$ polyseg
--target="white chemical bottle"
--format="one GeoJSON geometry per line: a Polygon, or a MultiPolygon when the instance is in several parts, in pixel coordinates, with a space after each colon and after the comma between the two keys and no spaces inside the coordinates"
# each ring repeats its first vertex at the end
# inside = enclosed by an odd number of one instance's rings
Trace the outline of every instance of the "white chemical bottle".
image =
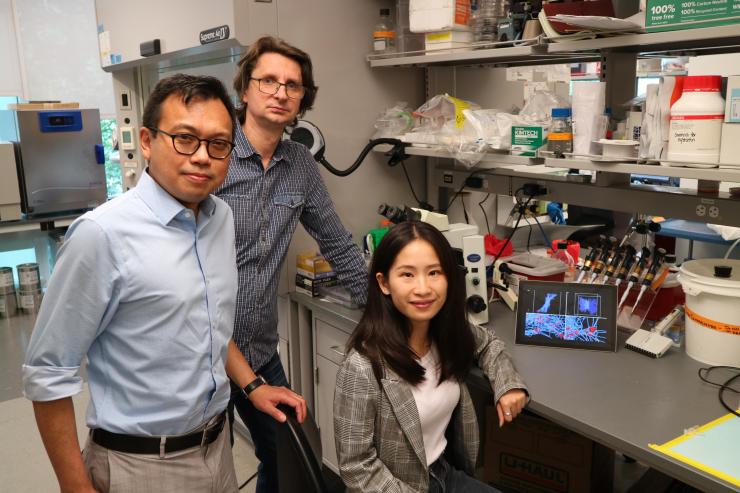
{"type": "Polygon", "coordinates": [[[683,166],[703,168],[717,167],[719,160],[722,124],[724,117],[725,102],[720,93],[721,83],[721,76],[687,76],[685,80],[681,98],[671,107],[669,136],[667,157],[667,161],[681,161],[681,163],[661,163],[671,166],[683,166]]]}

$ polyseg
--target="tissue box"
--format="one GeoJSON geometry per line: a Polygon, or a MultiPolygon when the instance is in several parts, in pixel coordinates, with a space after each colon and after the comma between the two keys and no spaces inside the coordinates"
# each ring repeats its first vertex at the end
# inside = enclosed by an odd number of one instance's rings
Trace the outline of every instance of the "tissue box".
{"type": "Polygon", "coordinates": [[[737,0],[695,0],[688,2],[681,0],[647,0],[645,25],[649,32],[678,30],[740,23],[736,8],[737,0]]]}
{"type": "Polygon", "coordinates": [[[537,150],[546,143],[546,136],[544,128],[540,126],[512,126],[511,143],[511,155],[532,156],[536,156],[537,150]]]}
{"type": "Polygon", "coordinates": [[[470,18],[470,0],[411,0],[409,6],[409,27],[411,32],[420,33],[433,32],[451,30],[468,30],[470,18]]]}

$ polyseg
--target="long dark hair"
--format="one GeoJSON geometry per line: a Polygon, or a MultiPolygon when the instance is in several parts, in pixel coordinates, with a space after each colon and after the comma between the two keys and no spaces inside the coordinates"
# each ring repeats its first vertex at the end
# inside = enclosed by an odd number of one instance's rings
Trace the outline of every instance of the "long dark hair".
{"type": "Polygon", "coordinates": [[[418,239],[428,242],[436,252],[448,284],[446,302],[430,323],[429,336],[437,348],[440,360],[440,383],[450,378],[462,382],[472,365],[475,342],[466,317],[464,276],[457,263],[453,251],[445,237],[435,228],[424,222],[410,221],[397,224],[386,234],[374,253],[369,275],[367,306],[359,323],[348,343],[348,350],[353,349],[370,359],[375,376],[379,381],[383,373],[382,369],[385,364],[413,386],[424,380],[424,368],[417,362],[415,354],[409,346],[410,326],[405,316],[397,310],[390,296],[381,291],[375,275],[380,272],[387,280],[391,268],[399,252],[411,242],[418,239]]]}

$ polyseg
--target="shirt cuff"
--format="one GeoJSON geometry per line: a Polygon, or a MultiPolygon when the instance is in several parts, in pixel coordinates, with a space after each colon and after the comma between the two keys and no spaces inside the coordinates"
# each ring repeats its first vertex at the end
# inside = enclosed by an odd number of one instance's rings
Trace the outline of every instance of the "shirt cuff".
{"type": "Polygon", "coordinates": [[[42,402],[60,399],[72,396],[82,391],[83,387],[83,379],[78,375],[79,367],[60,367],[34,366],[22,365],[23,390],[24,396],[28,399],[32,401],[42,402]]]}

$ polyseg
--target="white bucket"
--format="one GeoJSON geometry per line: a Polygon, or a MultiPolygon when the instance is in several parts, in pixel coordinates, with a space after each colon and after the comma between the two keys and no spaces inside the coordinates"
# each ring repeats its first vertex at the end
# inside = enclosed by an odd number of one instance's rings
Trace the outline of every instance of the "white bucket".
{"type": "Polygon", "coordinates": [[[678,278],[686,295],[686,351],[689,356],[698,361],[711,365],[740,366],[740,261],[729,259],[701,259],[686,262],[681,266],[678,278]],[[722,277],[722,267],[731,269],[730,275],[722,277]]]}

